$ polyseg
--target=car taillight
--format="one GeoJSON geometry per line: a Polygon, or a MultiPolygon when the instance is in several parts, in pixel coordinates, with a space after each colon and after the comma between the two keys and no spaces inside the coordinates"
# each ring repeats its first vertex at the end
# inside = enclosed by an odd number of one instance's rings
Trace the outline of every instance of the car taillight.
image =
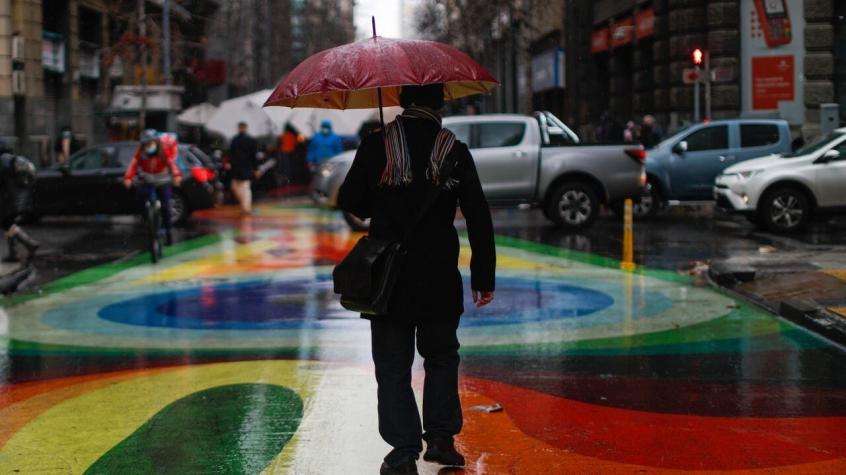
{"type": "Polygon", "coordinates": [[[646,153],[645,149],[641,148],[630,148],[623,151],[631,158],[640,163],[644,162],[646,157],[646,153]]]}
{"type": "Polygon", "coordinates": [[[203,167],[195,167],[191,169],[192,175],[194,179],[198,182],[203,183],[207,182],[213,179],[215,175],[213,171],[203,167]]]}

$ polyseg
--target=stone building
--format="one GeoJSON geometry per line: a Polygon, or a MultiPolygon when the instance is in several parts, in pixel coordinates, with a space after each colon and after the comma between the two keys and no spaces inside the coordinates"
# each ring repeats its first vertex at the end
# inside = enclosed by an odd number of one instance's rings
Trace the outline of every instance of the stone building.
{"type": "Polygon", "coordinates": [[[566,51],[566,85],[563,102],[566,115],[580,122],[596,122],[605,110],[622,122],[651,112],[666,128],[673,129],[693,119],[694,86],[684,81],[692,66],[691,53],[697,47],[709,53],[711,69],[710,116],[706,112],[705,84],[701,84],[702,116],[714,119],[742,116],[779,117],[787,119],[798,133],[808,137],[819,133],[820,105],[839,102],[841,120],[846,119],[844,100],[846,93],[846,2],[834,0],[783,0],[772,2],[757,0],[565,0],[563,46],[566,51]]]}
{"type": "MultiPolygon", "coordinates": [[[[53,142],[62,126],[70,126],[81,143],[95,143],[108,140],[110,124],[121,117],[109,114],[114,86],[138,84],[143,70],[150,85],[163,83],[162,68],[162,0],[146,0],[144,4],[147,18],[148,33],[144,39],[138,35],[137,0],[0,0],[0,137],[43,165],[51,163],[53,156],[53,142]],[[147,50],[147,68],[140,68],[139,47],[142,43],[147,50]]],[[[204,19],[217,7],[217,2],[210,0],[171,1],[172,73],[174,83],[184,85],[190,94],[205,86],[194,79],[192,67],[203,58],[205,47],[204,19]]]]}

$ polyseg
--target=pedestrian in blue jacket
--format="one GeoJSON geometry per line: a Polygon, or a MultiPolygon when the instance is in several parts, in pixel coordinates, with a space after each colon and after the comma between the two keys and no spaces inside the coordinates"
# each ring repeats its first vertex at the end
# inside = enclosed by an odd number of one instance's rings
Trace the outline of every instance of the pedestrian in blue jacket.
{"type": "Polygon", "coordinates": [[[315,134],[312,138],[308,148],[307,159],[310,168],[313,170],[329,158],[343,152],[343,145],[340,137],[332,131],[332,124],[330,120],[323,120],[321,124],[321,129],[319,133],[315,134]]]}

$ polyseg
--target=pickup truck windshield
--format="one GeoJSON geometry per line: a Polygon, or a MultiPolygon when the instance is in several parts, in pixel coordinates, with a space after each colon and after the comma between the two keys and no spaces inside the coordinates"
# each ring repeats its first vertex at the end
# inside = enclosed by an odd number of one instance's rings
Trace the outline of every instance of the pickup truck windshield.
{"type": "Polygon", "coordinates": [[[822,137],[815,141],[798,149],[794,153],[782,155],[786,158],[791,158],[811,154],[826,146],[827,144],[844,136],[844,134],[836,132],[823,137],[822,137]]]}

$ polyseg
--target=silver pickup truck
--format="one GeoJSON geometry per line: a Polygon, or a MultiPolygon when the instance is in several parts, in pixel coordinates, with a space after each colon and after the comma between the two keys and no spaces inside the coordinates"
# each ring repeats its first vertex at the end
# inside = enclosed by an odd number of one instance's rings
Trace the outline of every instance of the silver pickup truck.
{"type": "MultiPolygon", "coordinates": [[[[644,167],[645,152],[640,145],[583,145],[576,134],[550,112],[537,112],[532,116],[498,114],[446,117],[442,125],[453,131],[459,140],[469,145],[476,164],[484,192],[491,206],[511,206],[525,204],[541,208],[548,219],[560,227],[575,229],[587,227],[594,221],[603,204],[618,209],[623,199],[640,197],[646,178],[644,167]]],[[[355,151],[348,151],[330,159],[318,169],[311,186],[311,195],[318,204],[334,207],[338,191],[353,161],[355,151]]],[[[366,223],[351,215],[344,214],[348,223],[357,230],[366,227],[366,223]]]]}

